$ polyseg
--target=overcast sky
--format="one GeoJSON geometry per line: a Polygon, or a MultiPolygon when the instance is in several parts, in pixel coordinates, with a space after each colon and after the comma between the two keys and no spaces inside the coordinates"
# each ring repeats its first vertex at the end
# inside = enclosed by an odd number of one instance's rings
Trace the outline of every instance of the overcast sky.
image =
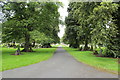
{"type": "MultiPolygon", "coordinates": [[[[60,12],[61,19],[64,21],[66,16],[68,15],[67,8],[69,3],[68,0],[59,0],[63,3],[64,7],[62,8],[61,6],[58,11],[60,12]]],[[[62,38],[64,34],[65,30],[64,32],[65,26],[61,25],[59,25],[60,31],[58,34],[59,37],[62,38]]]]}

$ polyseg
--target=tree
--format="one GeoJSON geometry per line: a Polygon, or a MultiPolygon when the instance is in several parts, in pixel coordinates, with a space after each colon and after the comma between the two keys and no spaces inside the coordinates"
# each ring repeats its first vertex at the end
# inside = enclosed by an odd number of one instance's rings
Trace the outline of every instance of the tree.
{"type": "MultiPolygon", "coordinates": [[[[105,46],[107,49],[105,57],[106,56],[113,57],[117,57],[119,56],[119,52],[118,52],[120,48],[118,46],[120,45],[119,42],[120,41],[119,38],[120,33],[119,24],[119,15],[118,15],[120,11],[119,7],[120,5],[119,3],[112,2],[108,1],[110,2],[76,2],[70,3],[70,7],[68,9],[70,10],[69,15],[71,16],[67,16],[71,19],[74,19],[75,22],[72,23],[80,24],[77,27],[77,36],[79,39],[80,44],[84,44],[84,49],[82,50],[91,50],[88,48],[88,44],[90,45],[97,45],[101,48],[103,46],[105,46]]],[[[70,38],[69,34],[70,32],[66,34],[65,35],[64,37],[67,42],[69,42],[70,39],[65,37],[69,36],[70,38]]],[[[68,26],[68,22],[67,25],[66,31],[69,31],[68,26]]],[[[75,28],[76,27],[69,27],[71,30],[75,28]]],[[[101,50],[100,49],[102,55],[102,48],[101,50]]],[[[68,20],[69,22],[71,21],[69,20],[68,20]]],[[[74,41],[73,39],[72,43],[74,41]]],[[[90,47],[93,48],[92,46],[90,47]]]]}
{"type": "Polygon", "coordinates": [[[108,51],[107,49],[106,55],[112,57],[110,56],[114,57],[112,56],[116,57],[120,57],[119,51],[120,49],[119,45],[120,47],[120,14],[119,16],[120,12],[120,2],[118,2],[114,4],[118,4],[118,9],[112,14],[113,18],[113,22],[116,26],[116,30],[117,34],[116,32],[115,36],[110,36],[111,39],[109,39],[109,44],[107,44],[107,45],[108,51]]]}
{"type": "Polygon", "coordinates": [[[3,9],[3,13],[6,15],[4,16],[7,20],[3,23],[3,35],[5,34],[5,38],[4,35],[3,38],[7,39],[5,40],[9,40],[13,39],[17,41],[19,41],[19,40],[24,38],[25,43],[24,48],[22,51],[26,52],[30,52],[33,51],[32,48],[30,41],[31,37],[30,32],[34,30],[39,30],[37,31],[44,32],[46,34],[52,35],[53,37],[52,33],[54,32],[55,34],[53,35],[57,34],[59,27],[58,29],[59,19],[59,15],[58,11],[57,11],[59,7],[59,3],[55,3],[49,2],[51,3],[44,2],[46,3],[34,2],[8,2],[4,4],[3,9]],[[17,37],[16,35],[17,33],[17,37]]]}
{"type": "MultiPolygon", "coordinates": [[[[84,49],[82,50],[88,50],[89,48],[88,49],[88,44],[89,44],[91,40],[91,36],[90,32],[92,28],[90,27],[92,27],[90,21],[88,21],[89,19],[89,15],[90,17],[91,12],[96,5],[93,1],[92,3],[86,2],[87,3],[81,2],[72,2],[74,3],[70,3],[68,10],[69,10],[69,17],[68,15],[69,19],[68,20],[69,22],[66,22],[67,26],[68,27],[70,23],[70,21],[71,19],[71,25],[77,25],[73,28],[71,26],[71,29],[75,29],[74,32],[76,33],[72,35],[77,37],[76,41],[77,40],[81,42],[77,42],[76,46],[78,44],[79,46],[79,43],[84,44],[84,49]]],[[[71,34],[73,32],[72,30],[71,34]]],[[[72,37],[71,39],[73,39],[72,37]]]]}
{"type": "Polygon", "coordinates": [[[90,20],[93,9],[98,5],[99,5],[99,3],[93,2],[78,2],[74,4],[74,11],[73,15],[75,19],[77,19],[78,22],[76,22],[80,24],[79,29],[79,33],[78,34],[81,41],[82,39],[84,46],[83,50],[90,50],[88,46],[89,43],[91,43],[91,33],[90,32],[92,31],[93,27],[91,20],[90,20]]]}
{"type": "Polygon", "coordinates": [[[52,38],[49,36],[45,35],[45,34],[40,32],[36,30],[33,31],[29,34],[33,34],[31,36],[32,40],[33,38],[34,44],[36,43],[40,45],[42,46],[40,47],[47,48],[48,48],[52,46],[49,44],[53,43],[57,43],[59,42],[55,40],[57,39],[52,38]]]}
{"type": "Polygon", "coordinates": [[[69,43],[67,44],[71,44],[68,46],[75,48],[79,48],[79,41],[77,33],[78,33],[78,28],[79,24],[76,22],[78,21],[73,18],[73,14],[72,11],[73,13],[72,8],[73,3],[71,3],[70,5],[69,3],[68,14],[69,12],[68,17],[66,17],[65,21],[66,25],[65,34],[63,38],[64,38],[63,41],[69,43]]]}
{"type": "Polygon", "coordinates": [[[118,49],[119,48],[115,49],[115,48],[113,44],[116,44],[116,41],[112,39],[115,37],[116,37],[117,32],[117,28],[115,27],[118,27],[114,24],[114,20],[113,18],[115,17],[111,16],[114,14],[112,13],[119,14],[115,12],[117,11],[115,10],[118,10],[118,5],[116,3],[108,2],[101,2],[100,5],[94,8],[92,18],[91,17],[92,21],[94,21],[93,25],[96,25],[92,31],[91,30],[92,36],[92,41],[98,44],[105,44],[103,45],[107,47],[106,55],[105,56],[113,57],[117,57],[119,55],[116,55],[116,52],[118,49]],[[94,35],[97,34],[99,35],[94,35]]]}

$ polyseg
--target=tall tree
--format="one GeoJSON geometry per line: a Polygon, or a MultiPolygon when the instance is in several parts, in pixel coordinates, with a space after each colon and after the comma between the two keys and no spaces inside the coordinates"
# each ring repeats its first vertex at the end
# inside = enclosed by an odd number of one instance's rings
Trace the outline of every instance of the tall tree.
{"type": "Polygon", "coordinates": [[[80,38],[80,40],[82,40],[84,44],[84,49],[82,50],[89,50],[88,45],[90,42],[91,44],[91,33],[90,33],[93,28],[92,24],[90,20],[91,14],[95,6],[96,7],[98,4],[99,6],[99,3],[93,2],[78,2],[74,4],[74,11],[73,15],[75,19],[77,19],[78,22],[76,22],[80,24],[79,29],[79,33],[78,34],[80,38]]]}
{"type": "MultiPolygon", "coordinates": [[[[119,55],[119,50],[120,50],[118,46],[119,46],[119,33],[120,35],[119,26],[119,15],[118,15],[120,11],[119,10],[120,3],[115,3],[108,1],[110,2],[79,2],[69,3],[72,4],[72,8],[70,8],[71,12],[70,10],[69,14],[73,13],[72,14],[69,18],[71,17],[71,20],[73,17],[76,22],[73,22],[79,24],[77,27],[79,31],[77,31],[77,37],[79,38],[80,42],[84,43],[84,50],[89,50],[88,45],[89,44],[93,44],[98,45],[101,49],[101,46],[105,46],[107,48],[106,55],[104,56],[118,57],[119,55]]],[[[69,36],[69,34],[65,34],[65,37],[69,36]]],[[[71,27],[71,30],[75,28],[71,27]]],[[[68,38],[64,39],[67,40],[67,39],[68,38]]],[[[102,54],[102,49],[101,52],[102,54]]]]}
{"type": "Polygon", "coordinates": [[[6,35],[8,39],[7,40],[15,39],[16,41],[22,39],[20,38],[24,38],[25,43],[24,47],[25,48],[21,51],[30,52],[32,51],[32,47],[30,41],[31,37],[30,32],[34,30],[39,30],[40,32],[44,32],[46,34],[51,34],[51,36],[54,30],[56,35],[57,34],[59,27],[58,29],[59,19],[59,14],[57,10],[58,10],[59,6],[59,4],[58,3],[54,3],[50,2],[51,3],[44,2],[46,3],[34,2],[8,2],[4,4],[3,9],[3,13],[5,14],[5,18],[7,19],[3,24],[3,34],[5,34],[5,38],[4,36],[2,37],[6,39],[6,35]],[[16,35],[17,33],[17,37],[16,35]]]}
{"type": "Polygon", "coordinates": [[[113,48],[115,48],[114,45],[111,44],[116,44],[116,41],[113,40],[114,36],[115,38],[117,33],[117,28],[115,27],[117,27],[114,23],[114,19],[112,18],[115,18],[111,15],[114,13],[117,14],[119,13],[116,13],[116,10],[118,10],[118,4],[110,2],[101,2],[100,5],[94,8],[92,18],[91,18],[94,23],[92,24],[97,26],[94,26],[94,29],[91,31],[92,35],[92,41],[98,44],[98,45],[101,44],[102,44],[107,47],[106,55],[104,56],[108,56],[115,57],[119,55],[116,55],[116,51],[118,51],[113,48]],[[98,35],[95,35],[96,34],[98,35]]]}
{"type": "Polygon", "coordinates": [[[66,26],[65,32],[64,39],[63,41],[67,41],[70,45],[68,46],[75,48],[79,48],[79,42],[78,33],[79,29],[78,28],[79,24],[78,24],[76,19],[73,18],[73,10],[72,9],[73,3],[70,3],[69,5],[68,12],[68,14],[69,12],[68,17],[67,16],[65,20],[66,26]]]}

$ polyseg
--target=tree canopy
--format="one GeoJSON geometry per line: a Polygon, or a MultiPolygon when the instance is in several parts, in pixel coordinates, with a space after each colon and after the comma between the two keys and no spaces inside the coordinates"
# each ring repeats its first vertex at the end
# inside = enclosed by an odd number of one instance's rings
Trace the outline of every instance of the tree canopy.
{"type": "MultiPolygon", "coordinates": [[[[2,26],[3,32],[3,42],[11,41],[16,40],[14,41],[19,42],[21,39],[24,40],[24,44],[25,43],[23,51],[27,52],[32,51],[30,39],[34,39],[30,37],[34,34],[29,34],[32,32],[36,30],[40,33],[42,33],[46,34],[51,38],[56,40],[53,41],[59,42],[59,38],[58,38],[57,34],[59,30],[59,25],[58,27],[60,20],[59,22],[59,17],[60,15],[58,11],[58,7],[59,8],[61,3],[57,2],[56,3],[54,2],[4,2],[4,5],[2,7],[2,11],[4,14],[5,19],[6,19],[3,23],[3,28],[2,26]]],[[[39,36],[37,37],[42,37],[40,36],[42,35],[38,34],[39,36]]],[[[34,40],[36,40],[35,38],[34,40]]],[[[37,33],[36,34],[37,36],[37,33]]]]}
{"type": "Polygon", "coordinates": [[[100,47],[104,46],[107,47],[106,56],[118,57],[119,56],[119,52],[120,48],[116,46],[119,46],[119,38],[118,36],[120,35],[119,24],[119,20],[120,20],[118,15],[120,11],[119,6],[120,8],[120,3],[110,2],[71,2],[69,5],[68,11],[69,13],[67,18],[66,19],[66,29],[65,34],[63,38],[64,38],[63,42],[68,42],[70,44],[76,42],[77,39],[78,41],[79,46],[82,45],[84,45],[84,48],[81,50],[92,50],[87,46],[90,45],[92,46],[90,47],[97,45],[100,47]],[[74,38],[72,37],[73,35],[74,37],[74,38]],[[72,36],[71,34],[72,32],[72,36]]]}

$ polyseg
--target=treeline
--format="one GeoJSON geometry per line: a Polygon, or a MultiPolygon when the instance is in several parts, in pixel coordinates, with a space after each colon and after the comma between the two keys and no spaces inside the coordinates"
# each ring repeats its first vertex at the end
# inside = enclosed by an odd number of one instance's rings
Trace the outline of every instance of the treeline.
{"type": "Polygon", "coordinates": [[[106,47],[106,51],[104,56],[111,57],[120,57],[120,22],[120,2],[72,2],[69,4],[68,13],[69,13],[68,16],[65,21],[66,25],[65,34],[63,38],[63,42],[67,44],[69,44],[69,46],[75,48],[79,48],[79,49],[84,51],[88,50],[92,50],[96,48],[97,45],[101,49],[101,53],[102,51],[101,47],[106,47]]]}
{"type": "Polygon", "coordinates": [[[3,43],[7,43],[10,46],[14,46],[16,42],[18,44],[18,48],[21,44],[22,45],[24,49],[21,51],[26,52],[31,52],[33,51],[32,48],[33,47],[37,44],[36,43],[41,45],[41,47],[51,47],[50,43],[59,43],[60,40],[57,34],[58,34],[59,30],[59,25],[60,21],[59,19],[60,15],[58,11],[58,9],[62,4],[58,2],[8,2],[4,1],[6,2],[1,2],[2,8],[2,12],[4,15],[4,19],[2,25],[2,41],[3,43]],[[10,44],[11,43],[13,44],[10,44]]]}

